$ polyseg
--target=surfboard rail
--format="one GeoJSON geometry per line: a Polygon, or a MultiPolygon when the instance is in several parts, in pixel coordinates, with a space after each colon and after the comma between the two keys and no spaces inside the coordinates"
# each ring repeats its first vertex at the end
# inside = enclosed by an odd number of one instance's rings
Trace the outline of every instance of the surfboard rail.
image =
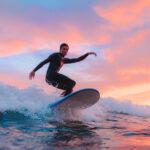
{"type": "MultiPolygon", "coordinates": [[[[89,105],[92,105],[97,102],[100,98],[100,94],[98,90],[91,88],[84,88],[86,89],[81,89],[69,94],[66,96],[57,100],[56,101],[49,104],[49,108],[53,108],[59,105],[65,103],[63,102],[68,103],[72,104],[71,103],[71,102],[68,102],[72,100],[72,102],[73,104],[73,100],[76,106],[75,107],[76,109],[77,105],[85,105],[87,108],[88,106],[88,104],[84,104],[84,101],[82,104],[81,99],[83,100],[83,98],[86,103],[86,101],[90,104],[89,105]],[[83,94],[85,93],[86,95],[83,94]],[[86,100],[84,99],[88,99],[86,100]],[[89,99],[89,102],[88,100],[89,99]],[[77,104],[78,103],[80,104],[77,104]]],[[[82,106],[78,106],[80,108],[82,108],[82,106]]]]}

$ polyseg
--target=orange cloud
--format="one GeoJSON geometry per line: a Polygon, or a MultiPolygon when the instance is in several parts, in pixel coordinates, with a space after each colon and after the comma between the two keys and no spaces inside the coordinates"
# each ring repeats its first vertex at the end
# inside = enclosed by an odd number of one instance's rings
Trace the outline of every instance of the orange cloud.
{"type": "MultiPolygon", "coordinates": [[[[97,15],[99,15],[101,17],[105,18],[105,19],[110,21],[113,25],[118,26],[121,28],[123,27],[136,26],[134,25],[138,23],[141,24],[144,22],[141,20],[146,20],[146,15],[148,18],[149,14],[150,2],[149,0],[135,0],[131,1],[121,1],[117,3],[110,3],[110,5],[105,7],[102,5],[98,5],[94,7],[94,9],[97,15]]],[[[119,28],[118,29],[119,31],[119,28]]]]}
{"type": "MultiPolygon", "coordinates": [[[[139,93],[143,93],[150,89],[146,86],[144,87],[143,85],[150,85],[150,70],[149,72],[150,64],[149,57],[150,53],[149,48],[149,43],[148,41],[150,33],[148,29],[147,29],[142,30],[137,32],[134,32],[123,38],[117,39],[112,40],[112,45],[108,48],[104,49],[103,52],[104,59],[98,59],[94,60],[97,62],[92,62],[89,64],[90,66],[86,72],[90,72],[90,74],[93,78],[99,76],[99,81],[98,79],[94,86],[96,87],[99,85],[102,92],[103,92],[104,96],[112,96],[118,98],[120,98],[129,97],[130,94],[130,100],[136,97],[138,99],[142,98],[142,95],[138,97],[139,93]],[[131,94],[130,91],[134,91],[131,94]],[[141,89],[138,91],[136,90],[141,89]]],[[[144,96],[144,93],[143,95],[143,99],[140,100],[148,99],[148,96],[144,96]]]]}
{"type": "Polygon", "coordinates": [[[148,28],[149,29],[144,29],[141,31],[136,32],[130,36],[127,40],[128,46],[136,47],[137,46],[138,48],[139,44],[143,44],[142,43],[144,44],[146,40],[147,41],[150,37],[150,29],[148,28]]]}
{"type": "Polygon", "coordinates": [[[115,98],[122,100],[127,100],[127,99],[132,101],[134,103],[141,104],[145,105],[146,104],[150,105],[150,93],[149,95],[150,88],[150,84],[144,83],[146,84],[139,84],[135,85],[137,84],[130,86],[126,86],[119,88],[118,87],[113,89],[113,90],[105,92],[104,96],[109,97],[112,95],[115,98]]]}
{"type": "Polygon", "coordinates": [[[147,68],[139,68],[133,67],[135,68],[131,68],[119,70],[118,71],[119,76],[131,77],[132,76],[139,75],[140,74],[141,75],[145,75],[150,76],[150,70],[147,68]]]}
{"type": "Polygon", "coordinates": [[[29,23],[28,25],[25,21],[21,20],[9,20],[5,19],[0,26],[5,32],[0,35],[0,56],[6,56],[19,53],[26,51],[33,51],[39,49],[46,48],[55,49],[59,48],[59,44],[62,42],[66,42],[70,43],[71,47],[75,48],[78,47],[78,49],[75,50],[79,52],[79,47],[78,45],[86,43],[86,40],[78,28],[72,24],[66,24],[61,26],[60,28],[54,27],[53,28],[49,27],[35,26],[36,25],[29,23]]]}
{"type": "Polygon", "coordinates": [[[17,39],[2,39],[0,45],[0,56],[7,56],[13,54],[15,54],[23,52],[25,47],[26,47],[27,44],[26,41],[21,40],[17,39]]]}
{"type": "Polygon", "coordinates": [[[104,44],[108,43],[110,41],[110,37],[108,33],[106,33],[103,29],[97,28],[91,28],[91,30],[88,34],[86,28],[85,26],[85,31],[82,31],[79,26],[76,25],[70,21],[71,22],[60,22],[60,25],[55,27],[56,26],[52,25],[48,26],[50,23],[40,25],[25,21],[24,19],[20,17],[16,17],[15,19],[9,18],[6,17],[5,19],[1,20],[0,28],[5,32],[1,32],[0,39],[0,56],[6,56],[20,53],[26,51],[34,51],[38,49],[47,48],[54,49],[58,49],[61,42],[65,42],[69,43],[70,47],[75,50],[75,52],[79,53],[82,46],[85,45],[92,46],[90,45],[104,44]]]}
{"type": "Polygon", "coordinates": [[[17,74],[11,73],[11,76],[10,73],[0,73],[0,81],[5,83],[6,84],[16,86],[21,89],[25,88],[29,86],[29,81],[28,83],[24,76],[20,75],[22,74],[17,74]]]}
{"type": "Polygon", "coordinates": [[[26,73],[25,74],[18,72],[1,72],[0,75],[0,80],[1,82],[6,84],[9,85],[15,86],[20,89],[24,89],[29,87],[31,86],[35,86],[33,87],[39,88],[45,92],[49,94],[55,92],[56,90],[55,88],[49,85],[45,82],[45,75],[39,75],[38,73],[36,74],[34,79],[33,80],[29,80],[28,75],[30,74],[26,73]]]}

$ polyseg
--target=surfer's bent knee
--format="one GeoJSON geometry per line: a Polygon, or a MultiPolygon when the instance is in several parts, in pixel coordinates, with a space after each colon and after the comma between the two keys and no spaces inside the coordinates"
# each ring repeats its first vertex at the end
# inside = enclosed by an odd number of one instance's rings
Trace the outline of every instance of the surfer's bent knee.
{"type": "Polygon", "coordinates": [[[72,86],[73,88],[76,84],[76,83],[73,79],[72,81],[72,86]]]}

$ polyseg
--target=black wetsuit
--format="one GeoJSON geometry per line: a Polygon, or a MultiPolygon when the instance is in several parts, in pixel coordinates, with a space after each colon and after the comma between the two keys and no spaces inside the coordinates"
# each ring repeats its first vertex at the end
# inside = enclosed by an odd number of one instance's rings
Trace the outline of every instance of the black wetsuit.
{"type": "Polygon", "coordinates": [[[47,63],[51,62],[50,63],[46,74],[46,78],[45,79],[48,84],[53,85],[53,86],[58,88],[61,89],[65,90],[64,95],[66,95],[72,92],[74,85],[75,87],[76,82],[73,80],[62,74],[58,73],[60,69],[63,65],[64,64],[75,63],[80,61],[84,59],[88,56],[88,53],[81,56],[77,58],[71,58],[73,59],[65,58],[64,57],[61,53],[54,53],[52,54],[46,59],[42,62],[33,70],[34,72],[38,70],[40,68],[47,63]]]}

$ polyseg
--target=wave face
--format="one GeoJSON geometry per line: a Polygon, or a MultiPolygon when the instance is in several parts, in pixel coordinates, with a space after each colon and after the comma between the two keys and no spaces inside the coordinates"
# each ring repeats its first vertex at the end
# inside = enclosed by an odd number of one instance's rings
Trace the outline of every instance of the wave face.
{"type": "Polygon", "coordinates": [[[104,98],[101,103],[101,106],[105,107],[105,111],[106,109],[108,113],[108,111],[110,112],[117,113],[121,113],[129,115],[142,116],[149,117],[150,115],[150,106],[146,105],[142,105],[134,104],[131,102],[127,100],[125,101],[126,100],[122,101],[119,101],[112,98],[104,98]]]}
{"type": "Polygon", "coordinates": [[[13,86],[2,84],[4,83],[0,83],[0,112],[12,111],[21,113],[27,116],[37,116],[34,114],[44,114],[48,111],[47,107],[51,100],[55,100],[57,96],[52,94],[50,95],[48,95],[41,90],[41,89],[33,87],[31,87],[24,89],[19,89],[13,86]]]}
{"type": "MultiPolygon", "coordinates": [[[[7,85],[0,83],[0,112],[13,111],[21,113],[25,115],[25,116],[29,116],[34,117],[44,115],[49,112],[50,114],[50,110],[48,107],[49,104],[59,98],[59,96],[57,93],[53,94],[47,94],[41,89],[35,87],[31,87],[24,89],[19,89],[13,86],[7,85]]],[[[136,105],[128,101],[125,101],[121,102],[111,98],[103,98],[97,103],[91,107],[82,111],[83,112],[72,112],[68,108],[68,111],[66,110],[56,116],[57,114],[55,112],[55,118],[59,116],[70,117],[78,119],[89,120],[95,120],[99,118],[99,116],[105,115],[106,112],[122,113],[131,115],[144,116],[150,116],[150,106],[136,105]]]]}

